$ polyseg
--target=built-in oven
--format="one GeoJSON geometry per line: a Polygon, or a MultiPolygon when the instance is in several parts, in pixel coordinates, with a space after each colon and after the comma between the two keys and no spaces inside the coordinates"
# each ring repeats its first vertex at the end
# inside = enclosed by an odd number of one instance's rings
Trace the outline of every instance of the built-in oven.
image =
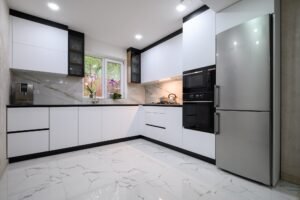
{"type": "Polygon", "coordinates": [[[185,129],[189,129],[211,133],[214,133],[214,115],[215,111],[214,104],[214,89],[216,78],[216,69],[215,65],[203,68],[183,72],[183,126],[185,129]]]}

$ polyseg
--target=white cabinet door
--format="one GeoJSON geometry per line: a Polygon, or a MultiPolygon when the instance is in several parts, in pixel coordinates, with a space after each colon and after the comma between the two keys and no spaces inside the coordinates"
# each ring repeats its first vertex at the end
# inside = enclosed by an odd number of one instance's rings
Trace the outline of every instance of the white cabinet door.
{"type": "Polygon", "coordinates": [[[64,74],[68,74],[68,32],[64,30],[50,26],[24,19],[11,16],[12,26],[12,68],[17,69],[26,70],[64,74]]]}
{"type": "Polygon", "coordinates": [[[134,126],[134,119],[137,113],[138,107],[138,106],[134,107],[128,106],[130,107],[122,106],[114,106],[110,107],[103,107],[103,121],[102,119],[103,127],[103,139],[104,141],[123,138],[136,135],[137,129],[138,128],[134,126]]]}
{"type": "Polygon", "coordinates": [[[34,132],[25,132],[9,134],[7,136],[7,151],[8,158],[9,158],[26,155],[43,152],[49,151],[49,131],[36,131],[34,132]]]}
{"type": "Polygon", "coordinates": [[[78,107],[52,107],[54,108],[50,108],[50,150],[53,150],[66,148],[76,146],[78,145],[78,107]]]}
{"type": "Polygon", "coordinates": [[[79,107],[79,145],[81,145],[95,143],[102,141],[102,107],[79,107]]]}
{"type": "Polygon", "coordinates": [[[162,140],[164,142],[171,145],[178,147],[182,147],[182,109],[181,107],[177,107],[171,108],[173,107],[167,107],[169,108],[165,108],[166,112],[166,134],[163,135],[162,140]]]}
{"type": "Polygon", "coordinates": [[[182,138],[182,148],[183,148],[189,151],[205,156],[210,158],[215,159],[215,135],[210,133],[205,133],[205,132],[183,129],[182,138]]]}
{"type": "Polygon", "coordinates": [[[156,81],[162,79],[170,77],[179,76],[182,74],[182,34],[174,37],[146,51],[141,54],[141,68],[142,72],[141,77],[143,83],[148,82],[156,81]]]}
{"type": "Polygon", "coordinates": [[[206,67],[206,66],[215,65],[216,61],[215,60],[216,53],[215,46],[216,45],[215,40],[215,14],[212,10],[208,10],[204,12],[187,21],[183,25],[183,70],[189,70],[197,68],[206,67]]]}
{"type": "Polygon", "coordinates": [[[8,132],[17,131],[32,130],[49,128],[49,108],[43,108],[39,107],[41,108],[8,108],[7,113],[7,130],[8,132]]]}
{"type": "Polygon", "coordinates": [[[166,122],[167,120],[166,108],[161,107],[149,106],[148,108],[148,106],[144,108],[145,114],[145,136],[159,141],[163,141],[162,140],[165,136],[167,132],[166,122]]]}
{"type": "Polygon", "coordinates": [[[121,133],[121,137],[129,137],[138,135],[138,126],[137,122],[138,112],[139,107],[137,106],[128,107],[120,107],[119,111],[120,113],[120,119],[121,133]]]}

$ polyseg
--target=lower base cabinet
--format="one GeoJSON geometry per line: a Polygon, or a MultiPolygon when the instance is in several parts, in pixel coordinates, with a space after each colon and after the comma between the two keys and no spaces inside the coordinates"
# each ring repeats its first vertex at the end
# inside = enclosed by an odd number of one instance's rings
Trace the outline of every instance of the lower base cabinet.
{"type": "Polygon", "coordinates": [[[145,113],[144,111],[145,119],[144,126],[145,128],[144,135],[149,138],[163,142],[177,147],[181,147],[182,137],[182,108],[178,107],[152,107],[150,106],[145,108],[145,113]]]}
{"type": "Polygon", "coordinates": [[[187,129],[183,129],[182,138],[182,148],[187,150],[201,155],[210,158],[215,159],[215,136],[214,134],[198,131],[191,130],[187,129]]]}
{"type": "Polygon", "coordinates": [[[50,110],[50,150],[54,150],[66,148],[71,147],[78,146],[78,107],[51,107],[50,110]]]}
{"type": "Polygon", "coordinates": [[[79,145],[82,145],[95,143],[100,142],[103,140],[102,135],[102,112],[103,108],[101,107],[79,107],[79,145]]]}
{"type": "Polygon", "coordinates": [[[110,107],[104,107],[103,110],[102,127],[103,139],[104,141],[118,139],[137,135],[138,133],[138,125],[136,120],[138,120],[136,116],[138,112],[138,107],[117,107],[114,106],[110,107]]]}
{"type": "Polygon", "coordinates": [[[49,151],[49,131],[47,130],[45,131],[39,131],[25,132],[9,134],[7,136],[7,154],[8,158],[16,157],[20,156],[27,155],[49,151]]]}

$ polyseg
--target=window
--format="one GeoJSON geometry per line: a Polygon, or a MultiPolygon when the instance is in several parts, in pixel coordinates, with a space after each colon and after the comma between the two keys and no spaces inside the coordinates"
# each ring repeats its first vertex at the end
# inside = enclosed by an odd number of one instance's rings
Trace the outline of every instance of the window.
{"type": "Polygon", "coordinates": [[[118,61],[108,59],[98,58],[90,56],[85,56],[85,75],[83,81],[83,88],[84,86],[83,95],[84,97],[88,97],[92,94],[96,94],[96,97],[101,98],[109,98],[115,93],[123,95],[124,80],[123,75],[124,74],[123,69],[124,71],[123,63],[118,61]]]}

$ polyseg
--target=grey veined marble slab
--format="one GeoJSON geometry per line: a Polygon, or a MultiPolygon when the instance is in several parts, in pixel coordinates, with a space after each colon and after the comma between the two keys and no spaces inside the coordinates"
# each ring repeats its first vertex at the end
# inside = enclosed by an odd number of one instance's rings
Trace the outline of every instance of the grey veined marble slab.
{"type": "Polygon", "coordinates": [[[201,161],[141,139],[137,140],[116,144],[44,158],[12,164],[6,169],[5,173],[0,182],[0,200],[95,200],[99,199],[104,200],[213,200],[296,200],[300,199],[300,188],[296,186],[284,182],[280,182],[277,187],[272,189],[240,178],[227,173],[218,169],[213,165],[201,161]]]}

